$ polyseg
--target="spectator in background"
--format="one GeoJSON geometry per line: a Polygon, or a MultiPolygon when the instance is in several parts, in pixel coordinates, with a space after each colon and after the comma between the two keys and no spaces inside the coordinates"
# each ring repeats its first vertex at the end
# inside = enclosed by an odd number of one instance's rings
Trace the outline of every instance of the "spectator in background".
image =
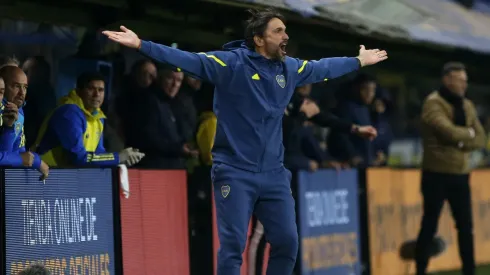
{"type": "Polygon", "coordinates": [[[304,122],[309,122],[322,127],[329,127],[347,135],[353,134],[364,139],[371,140],[376,137],[377,133],[374,127],[368,125],[364,126],[358,126],[347,120],[343,119],[324,111],[321,111],[316,103],[310,99],[303,97],[302,89],[297,89],[297,91],[293,96],[287,109],[283,121],[284,145],[286,149],[285,163],[293,170],[306,170],[315,171],[319,168],[326,168],[328,167],[341,168],[340,162],[334,161],[332,157],[321,154],[321,150],[309,126],[304,127],[304,122]]]}
{"type": "MultiPolygon", "coordinates": [[[[5,151],[0,153],[0,166],[21,167],[37,167],[39,168],[41,164],[41,160],[39,156],[30,152],[13,152],[5,151]]],[[[3,118],[5,107],[2,103],[5,91],[5,84],[2,78],[0,78],[0,106],[1,104],[0,113],[0,126],[3,126],[3,118]]],[[[12,127],[13,123],[15,122],[17,114],[15,110],[14,112],[10,114],[11,118],[7,118],[6,122],[9,126],[7,127],[12,127]]],[[[16,108],[16,106],[11,103],[8,103],[14,106],[11,108],[16,108]]]]}
{"type": "Polygon", "coordinates": [[[36,56],[28,59],[22,64],[22,70],[26,73],[29,84],[27,92],[27,100],[28,104],[23,108],[25,116],[24,130],[26,138],[26,147],[29,148],[33,145],[42,123],[49,113],[51,111],[56,107],[56,96],[53,88],[50,82],[51,80],[51,67],[44,57],[40,56],[36,56]]]}
{"type": "Polygon", "coordinates": [[[178,93],[183,77],[183,73],[167,69],[160,74],[172,79],[164,86],[164,90],[156,83],[148,92],[138,97],[133,104],[133,119],[138,122],[138,127],[128,140],[128,144],[134,147],[140,148],[146,155],[145,159],[138,165],[140,167],[158,169],[181,169],[185,168],[185,158],[198,157],[198,151],[191,149],[191,146],[187,143],[187,139],[180,130],[178,119],[171,106],[172,97],[178,93]]]}
{"type": "Polygon", "coordinates": [[[385,90],[379,90],[373,103],[372,114],[371,120],[372,118],[373,125],[376,129],[378,133],[377,138],[373,142],[373,146],[377,157],[374,166],[383,166],[387,165],[387,161],[389,156],[389,147],[394,137],[391,125],[389,121],[388,112],[390,104],[389,96],[385,90]]]}
{"type": "Polygon", "coordinates": [[[4,124],[2,128],[0,151],[25,151],[24,119],[23,107],[25,103],[27,84],[27,77],[23,71],[19,68],[14,66],[5,66],[0,69],[0,77],[5,81],[5,94],[3,100],[3,104],[5,108],[3,116],[3,120],[4,124]]]}
{"type": "MultiPolygon", "coordinates": [[[[375,79],[368,75],[363,74],[359,74],[354,81],[350,92],[347,97],[337,106],[334,112],[338,117],[344,120],[349,121],[357,125],[364,126],[373,125],[370,114],[371,105],[375,96],[376,86],[375,79]]],[[[335,158],[344,162],[348,162],[355,167],[366,167],[375,164],[376,158],[373,146],[371,141],[355,135],[349,135],[337,130],[332,130],[328,138],[329,151],[335,158]]]]}
{"type": "MultiPolygon", "coordinates": [[[[184,139],[185,142],[190,142],[194,141],[194,137],[197,124],[197,115],[192,96],[187,93],[183,93],[180,91],[184,78],[184,73],[179,70],[175,71],[168,69],[164,69],[159,72],[156,83],[159,88],[163,91],[166,96],[166,100],[171,108],[176,120],[179,132],[184,139]]],[[[198,84],[199,87],[202,84],[198,84]]]]}
{"type": "Polygon", "coordinates": [[[0,55],[0,69],[5,66],[14,66],[18,67],[20,64],[19,60],[14,56],[0,55]]]}
{"type": "Polygon", "coordinates": [[[29,267],[18,273],[18,275],[51,275],[51,273],[47,268],[40,264],[34,264],[29,267]]]}
{"type": "Polygon", "coordinates": [[[469,153],[485,147],[485,132],[478,119],[475,107],[471,101],[465,98],[467,86],[467,76],[464,64],[451,62],[445,65],[442,72],[442,86],[426,98],[422,110],[421,118],[422,122],[423,156],[421,189],[423,200],[423,216],[416,246],[416,275],[425,275],[429,260],[429,247],[437,231],[439,217],[445,201],[447,200],[451,208],[458,233],[458,239],[459,251],[463,266],[462,270],[464,275],[475,275],[475,266],[471,194],[469,182],[469,153]]]}
{"type": "Polygon", "coordinates": [[[200,159],[202,164],[212,166],[212,146],[213,148],[217,124],[217,118],[213,111],[214,86],[207,83],[203,83],[201,90],[197,93],[195,98],[196,106],[199,116],[196,138],[196,142],[199,153],[200,159]]]}
{"type": "Polygon", "coordinates": [[[119,153],[107,153],[103,144],[103,132],[105,116],[100,108],[104,100],[105,88],[104,77],[96,73],[84,73],[78,77],[76,85],[76,90],[72,91],[61,100],[61,105],[48,117],[44,121],[34,148],[35,151],[42,155],[43,160],[53,166],[62,166],[67,167],[85,165],[91,165],[100,167],[115,166],[121,163],[131,166],[139,162],[145,155],[137,151],[136,149],[128,148],[119,153]]]}
{"type": "Polygon", "coordinates": [[[136,62],[131,68],[130,75],[126,79],[122,86],[122,90],[119,91],[119,95],[116,100],[116,104],[115,111],[118,118],[115,123],[117,131],[124,139],[126,145],[134,143],[131,139],[133,134],[138,132],[139,126],[139,121],[135,120],[133,114],[129,110],[134,110],[134,104],[143,93],[145,93],[154,82],[157,76],[157,69],[154,63],[151,60],[143,59],[136,62]]]}
{"type": "MultiPolygon", "coordinates": [[[[27,77],[23,71],[19,68],[14,66],[5,66],[0,69],[0,76],[3,80],[5,85],[5,91],[2,103],[4,107],[2,117],[3,123],[0,134],[0,151],[7,152],[14,152],[21,153],[26,151],[25,146],[24,123],[24,119],[23,106],[25,105],[25,101],[27,85],[27,77]]],[[[39,169],[46,177],[48,174],[49,168],[46,163],[42,162],[35,162],[34,168],[39,169]]]]}

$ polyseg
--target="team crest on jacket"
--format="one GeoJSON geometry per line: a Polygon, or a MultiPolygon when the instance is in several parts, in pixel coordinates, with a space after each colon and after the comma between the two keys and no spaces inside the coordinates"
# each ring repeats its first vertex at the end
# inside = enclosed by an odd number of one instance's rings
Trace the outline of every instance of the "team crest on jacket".
{"type": "Polygon", "coordinates": [[[286,80],[284,76],[282,75],[276,75],[276,80],[279,85],[281,88],[285,88],[286,84],[286,80]]]}
{"type": "Polygon", "coordinates": [[[231,189],[229,185],[225,185],[221,187],[221,193],[224,199],[225,198],[229,195],[231,189]]]}

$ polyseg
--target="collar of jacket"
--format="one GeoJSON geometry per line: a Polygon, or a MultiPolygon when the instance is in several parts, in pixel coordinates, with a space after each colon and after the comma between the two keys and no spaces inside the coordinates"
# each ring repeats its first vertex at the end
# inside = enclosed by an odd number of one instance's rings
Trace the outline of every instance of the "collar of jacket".
{"type": "Polygon", "coordinates": [[[92,112],[88,111],[85,107],[83,103],[83,101],[78,95],[75,90],[72,90],[68,95],[61,98],[60,103],[61,105],[68,104],[73,104],[78,106],[84,113],[88,118],[99,119],[105,119],[106,117],[100,108],[92,112]]]}
{"type": "Polygon", "coordinates": [[[447,87],[443,86],[441,86],[438,91],[439,95],[455,107],[462,107],[463,105],[464,97],[459,96],[450,91],[447,87]]]}

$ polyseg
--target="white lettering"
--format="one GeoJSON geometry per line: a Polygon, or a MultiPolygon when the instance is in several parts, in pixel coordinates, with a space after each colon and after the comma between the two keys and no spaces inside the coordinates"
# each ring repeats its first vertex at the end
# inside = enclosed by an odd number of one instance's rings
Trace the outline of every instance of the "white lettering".
{"type": "Polygon", "coordinates": [[[95,214],[96,198],[74,198],[72,199],[38,200],[21,200],[22,211],[23,215],[23,232],[23,244],[29,246],[45,244],[59,244],[74,243],[90,241],[97,241],[98,237],[96,234],[96,223],[97,219],[95,214]]]}
{"type": "Polygon", "coordinates": [[[320,191],[306,192],[305,197],[307,208],[307,218],[309,227],[340,225],[348,224],[350,221],[348,214],[348,210],[349,206],[347,200],[348,190],[344,189],[337,189],[339,190],[325,191],[320,191]]]}

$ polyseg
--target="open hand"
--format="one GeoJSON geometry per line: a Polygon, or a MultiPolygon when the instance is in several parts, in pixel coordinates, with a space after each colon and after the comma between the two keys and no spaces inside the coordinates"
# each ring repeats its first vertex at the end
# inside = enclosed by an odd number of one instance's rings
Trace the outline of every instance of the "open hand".
{"type": "Polygon", "coordinates": [[[120,26],[121,32],[113,31],[103,31],[102,33],[108,37],[109,39],[127,47],[131,48],[138,49],[141,47],[141,41],[137,35],[132,31],[124,26],[120,26]]]}
{"type": "Polygon", "coordinates": [[[375,64],[382,61],[386,60],[388,57],[387,52],[383,50],[376,49],[372,50],[367,50],[364,45],[360,45],[359,56],[356,58],[358,58],[360,62],[362,67],[375,64]]]}

